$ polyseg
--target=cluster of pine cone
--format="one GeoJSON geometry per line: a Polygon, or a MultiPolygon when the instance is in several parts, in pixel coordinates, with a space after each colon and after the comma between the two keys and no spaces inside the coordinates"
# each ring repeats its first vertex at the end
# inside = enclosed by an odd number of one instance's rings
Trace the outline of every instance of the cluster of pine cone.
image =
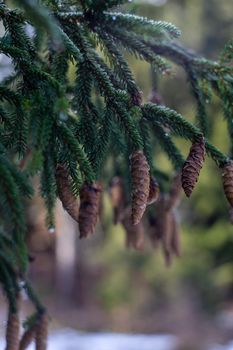
{"type": "Polygon", "coordinates": [[[47,346],[48,330],[48,316],[45,312],[39,315],[36,321],[26,329],[20,340],[20,323],[18,313],[9,312],[7,325],[6,336],[6,350],[26,350],[31,343],[35,340],[35,346],[36,350],[46,350],[47,346]]]}
{"type": "MultiPolygon", "coordinates": [[[[205,152],[205,143],[204,138],[198,138],[200,139],[193,143],[188,157],[183,167],[182,172],[182,185],[185,193],[189,198],[191,194],[198,179],[200,171],[202,167],[204,162],[205,152]]],[[[230,220],[233,224],[233,161],[229,160],[228,162],[221,166],[223,182],[223,186],[225,195],[230,205],[230,220]]]]}
{"type": "Polygon", "coordinates": [[[152,205],[148,216],[135,224],[133,224],[134,215],[132,217],[130,207],[127,203],[124,194],[124,188],[123,179],[119,177],[114,177],[110,185],[110,194],[114,215],[114,224],[121,223],[124,228],[126,236],[126,244],[129,249],[131,247],[140,251],[144,249],[145,243],[145,232],[148,232],[148,235],[153,247],[157,247],[161,243],[166,263],[170,265],[173,256],[180,256],[180,246],[179,231],[176,216],[176,208],[179,203],[181,193],[181,189],[180,173],[176,173],[173,179],[171,188],[168,195],[160,194],[160,189],[155,177],[150,177],[149,188],[149,194],[147,198],[146,206],[152,205]]]}
{"type": "MultiPolygon", "coordinates": [[[[159,186],[155,178],[151,176],[149,166],[146,158],[142,150],[138,150],[133,152],[130,158],[131,174],[131,205],[128,205],[124,191],[124,186],[123,179],[118,177],[113,178],[110,187],[110,192],[114,215],[114,223],[121,223],[125,229],[127,246],[132,247],[138,250],[142,250],[144,246],[144,227],[141,219],[148,205],[152,204],[155,206],[156,218],[151,217],[149,221],[150,225],[150,237],[154,246],[157,246],[159,241],[161,241],[166,263],[170,264],[172,257],[180,255],[179,232],[175,213],[175,209],[179,201],[182,187],[187,197],[191,195],[199,176],[200,171],[203,165],[205,157],[205,142],[203,137],[200,137],[193,142],[188,156],[183,166],[181,173],[177,173],[174,177],[170,191],[167,195],[160,195],[160,191],[159,186]]],[[[82,187],[79,198],[75,197],[72,192],[68,173],[66,169],[63,165],[58,165],[56,172],[56,176],[58,193],[64,207],[74,220],[79,222],[80,238],[88,236],[94,232],[97,223],[100,210],[101,196],[102,189],[100,184],[96,183],[89,184],[85,182],[82,187]]],[[[233,208],[233,160],[223,166],[223,183],[226,196],[233,208]]]]}
{"type": "Polygon", "coordinates": [[[102,190],[101,185],[97,183],[90,184],[84,183],[81,189],[80,194],[80,201],[73,193],[71,188],[71,184],[69,180],[69,175],[66,168],[62,165],[58,165],[56,171],[56,178],[58,193],[60,199],[62,203],[64,208],[75,221],[79,223],[80,238],[86,237],[94,233],[95,229],[98,219],[100,207],[101,194],[102,190]]]}

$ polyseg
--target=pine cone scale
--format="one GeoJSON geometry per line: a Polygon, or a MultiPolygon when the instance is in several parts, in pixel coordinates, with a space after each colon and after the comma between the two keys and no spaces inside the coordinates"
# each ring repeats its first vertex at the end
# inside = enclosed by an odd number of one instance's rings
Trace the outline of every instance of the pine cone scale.
{"type": "Polygon", "coordinates": [[[131,167],[132,189],[132,222],[134,226],[139,223],[141,219],[146,208],[148,196],[149,196],[150,179],[149,172],[149,167],[145,156],[141,150],[134,152],[131,157],[131,167]]]}
{"type": "Polygon", "coordinates": [[[26,350],[30,344],[31,344],[35,337],[37,329],[37,326],[33,326],[31,327],[25,331],[20,341],[19,350],[26,350]]]}
{"type": "Polygon", "coordinates": [[[9,313],[7,325],[6,336],[6,350],[18,350],[19,348],[19,338],[20,324],[19,319],[17,314],[9,313]]]}
{"type": "Polygon", "coordinates": [[[93,234],[98,220],[101,195],[102,190],[100,184],[94,183],[96,184],[84,184],[80,192],[80,201],[79,220],[79,224],[80,238],[87,237],[91,234],[93,234]]]}
{"type": "Polygon", "coordinates": [[[64,208],[75,221],[78,222],[79,210],[79,202],[78,200],[74,195],[71,190],[71,185],[69,179],[69,175],[67,170],[63,165],[59,164],[57,167],[55,177],[56,175],[56,179],[58,194],[60,199],[62,203],[64,208]]]}
{"type": "Polygon", "coordinates": [[[231,206],[233,207],[233,161],[229,161],[227,164],[226,163],[222,169],[222,175],[224,191],[227,199],[231,206]]]}
{"type": "Polygon", "coordinates": [[[205,155],[205,143],[204,138],[200,138],[200,139],[192,144],[188,157],[182,169],[181,182],[182,180],[182,186],[187,197],[190,197],[194,188],[196,183],[197,183],[200,172],[200,171],[203,166],[205,155]]]}
{"type": "Polygon", "coordinates": [[[46,350],[47,346],[48,330],[48,315],[45,313],[40,316],[39,323],[36,330],[36,335],[35,339],[36,345],[36,350],[46,350]]]}

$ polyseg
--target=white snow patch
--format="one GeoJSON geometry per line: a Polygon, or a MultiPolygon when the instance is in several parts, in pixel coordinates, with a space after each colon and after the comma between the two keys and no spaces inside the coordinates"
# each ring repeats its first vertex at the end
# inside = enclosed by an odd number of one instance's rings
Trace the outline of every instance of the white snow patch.
{"type": "MultiPolygon", "coordinates": [[[[92,349],[99,350],[160,350],[174,350],[177,344],[177,340],[175,336],[167,335],[146,335],[140,334],[132,335],[113,333],[84,333],[69,329],[64,329],[51,332],[49,337],[48,350],[88,350],[92,349]]],[[[4,348],[4,341],[0,338],[0,349],[4,348]]],[[[27,350],[34,350],[34,345],[33,343],[27,350]]]]}

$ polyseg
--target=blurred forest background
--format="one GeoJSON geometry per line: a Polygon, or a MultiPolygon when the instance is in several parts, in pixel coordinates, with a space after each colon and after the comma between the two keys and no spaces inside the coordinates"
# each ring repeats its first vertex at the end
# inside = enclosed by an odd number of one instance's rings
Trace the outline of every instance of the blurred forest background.
{"type": "MultiPolygon", "coordinates": [[[[201,344],[233,338],[233,228],[228,216],[228,206],[223,193],[220,174],[212,161],[207,159],[198,184],[190,200],[183,198],[177,214],[181,225],[182,256],[168,269],[165,265],[161,252],[148,247],[141,253],[125,249],[123,228],[119,225],[113,226],[113,215],[107,190],[103,199],[103,215],[96,234],[87,241],[79,241],[76,226],[63,211],[59,202],[57,206],[57,227],[55,232],[48,232],[44,225],[44,214],[42,203],[38,198],[34,198],[33,205],[28,206],[29,244],[31,252],[35,260],[31,265],[30,276],[43,301],[47,305],[53,320],[53,327],[70,326],[84,330],[106,330],[126,332],[169,333],[180,336],[187,349],[194,349],[201,344]]],[[[221,50],[233,34],[233,0],[149,0],[147,1],[133,1],[127,6],[127,10],[150,18],[172,22],[182,31],[181,42],[186,46],[209,58],[216,59],[221,50]]],[[[195,106],[185,74],[181,68],[174,66],[172,76],[156,76],[158,91],[161,95],[165,104],[193,120],[195,115],[195,106]]],[[[229,145],[226,135],[226,125],[219,106],[219,101],[214,97],[209,106],[213,141],[222,151],[227,152],[229,145]]],[[[137,81],[144,93],[145,100],[151,91],[153,78],[148,65],[141,61],[128,57],[137,81]]],[[[158,152],[155,161],[160,169],[170,169],[170,164],[163,154],[158,152]]],[[[182,142],[183,155],[187,155],[190,144],[182,142]]],[[[3,299],[1,305],[1,319],[5,319],[3,299]]],[[[75,67],[70,67],[69,77],[72,84],[72,72],[75,67]]],[[[29,307],[25,301],[25,310],[29,307]]],[[[34,179],[36,187],[38,181],[34,179]]]]}

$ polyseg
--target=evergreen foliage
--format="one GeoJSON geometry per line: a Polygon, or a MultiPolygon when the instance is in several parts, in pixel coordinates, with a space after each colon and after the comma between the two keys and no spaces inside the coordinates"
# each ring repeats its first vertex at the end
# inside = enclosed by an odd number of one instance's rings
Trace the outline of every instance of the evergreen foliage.
{"type": "Polygon", "coordinates": [[[25,242],[26,228],[24,213],[24,197],[32,196],[33,190],[30,184],[30,177],[38,173],[41,180],[40,190],[48,212],[47,223],[50,228],[55,226],[53,212],[57,197],[56,172],[57,165],[61,164],[67,171],[71,180],[73,194],[77,196],[83,183],[92,184],[101,179],[101,171],[108,158],[114,159],[111,174],[124,176],[126,185],[130,183],[129,157],[132,152],[143,150],[150,168],[150,174],[156,175],[162,189],[168,178],[154,162],[154,139],[158,141],[170,160],[175,170],[180,170],[185,162],[173,139],[175,135],[194,142],[204,136],[207,153],[220,167],[224,167],[232,156],[233,148],[233,91],[232,42],[226,46],[217,62],[207,60],[178,44],[175,40],[181,32],[172,24],[120,12],[118,5],[128,2],[121,0],[33,0],[14,0],[15,7],[8,8],[7,1],[0,1],[0,15],[5,31],[0,40],[0,52],[12,59],[13,73],[0,83],[0,203],[1,221],[0,244],[0,279],[9,304],[9,310],[17,312],[17,300],[20,289],[24,288],[37,310],[37,315],[43,314],[45,310],[26,279],[26,274],[29,258],[25,242]],[[197,120],[195,125],[175,111],[159,104],[143,103],[142,93],[136,83],[125,56],[125,51],[149,63],[155,72],[170,73],[172,63],[182,66],[186,72],[190,87],[197,104],[197,120]],[[208,141],[210,120],[206,107],[214,93],[221,100],[231,142],[229,154],[225,155],[208,141]],[[75,66],[74,85],[68,81],[67,75],[70,64],[75,66]]]}

